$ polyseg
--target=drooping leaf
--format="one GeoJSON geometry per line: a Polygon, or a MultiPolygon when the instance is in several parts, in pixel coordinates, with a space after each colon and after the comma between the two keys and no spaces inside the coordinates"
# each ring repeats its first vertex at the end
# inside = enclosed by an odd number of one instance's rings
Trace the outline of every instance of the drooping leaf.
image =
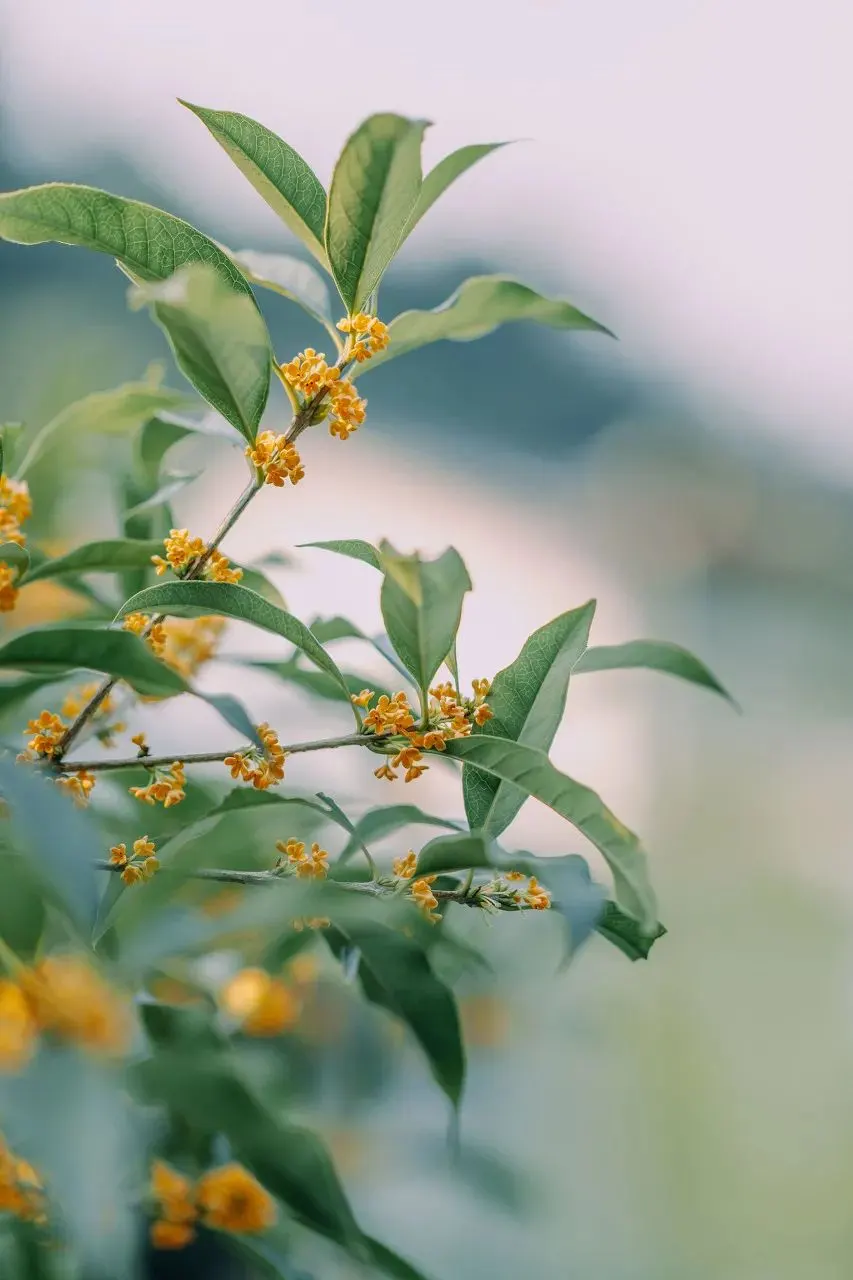
{"type": "Polygon", "coordinates": [[[139,501],[124,511],[125,520],[132,518],[170,504],[171,500],[201,476],[202,471],[182,474],[177,473],[164,476],[161,486],[145,499],[139,501]]]}
{"type": "Polygon", "coordinates": [[[458,178],[481,159],[508,144],[504,142],[485,144],[470,144],[458,149],[445,157],[424,177],[419,196],[406,224],[402,239],[406,239],[424,215],[449,187],[458,178]]]}
{"type": "Polygon", "coordinates": [[[182,268],[166,281],[138,286],[131,295],[135,305],[151,304],[154,317],[166,334],[179,368],[202,396],[250,442],[254,439],[267,402],[273,355],[266,325],[253,299],[237,292],[207,264],[192,264],[182,268]]]}
{"type": "MultiPolygon", "coordinates": [[[[425,825],[460,831],[460,824],[426,813],[415,805],[407,804],[398,804],[371,809],[354,824],[357,840],[368,844],[383,839],[399,830],[412,826],[425,825]]],[[[340,855],[340,861],[345,861],[357,850],[356,840],[350,840],[340,855]]]]}
{"type": "Polygon", "coordinates": [[[380,552],[372,544],[360,539],[345,539],[297,544],[298,548],[306,548],[323,549],[347,557],[358,560],[382,572],[383,568],[380,552]]]}
{"type": "Polygon", "coordinates": [[[323,236],[326,208],[325,190],[311,168],[295,150],[265,126],[242,114],[206,108],[178,99],[204,123],[213,136],[270,207],[301,240],[322,265],[326,264],[323,236]]]}
{"type": "Polygon", "coordinates": [[[420,147],[427,122],[410,120],[388,112],[371,116],[363,122],[346,143],[333,173],[327,208],[324,241],[331,270],[342,298],[350,312],[357,312],[376,288],[399,245],[404,228],[417,200],[421,185],[420,147]]]}
{"type": "Polygon", "coordinates": [[[190,435],[215,436],[233,445],[240,445],[230,428],[215,415],[208,413],[207,418],[194,418],[172,413],[160,412],[144,422],[136,438],[135,461],[138,479],[147,496],[153,493],[161,482],[161,467],[165,454],[176,444],[190,435]]]}
{"type": "Polygon", "coordinates": [[[134,612],[161,613],[177,616],[201,616],[214,614],[244,621],[286,639],[304,653],[316,666],[330,675],[346,690],[345,682],[335,663],[305,625],[292,615],[272,604],[250,589],[235,584],[197,581],[172,581],[148,587],[122,605],[121,616],[134,612]]]}
{"type": "MultiPolygon", "coordinates": [[[[246,664],[258,670],[263,670],[285,682],[305,690],[314,696],[334,701],[348,701],[347,697],[339,683],[325,673],[315,670],[306,670],[294,660],[282,663],[252,660],[246,664]]],[[[372,688],[378,696],[389,693],[371,678],[342,671],[343,678],[350,695],[357,695],[365,688],[372,688]]]]}
{"type": "Polygon", "coordinates": [[[634,917],[625,913],[614,902],[608,901],[604,904],[603,914],[596,927],[599,933],[632,960],[647,959],[651,949],[655,942],[667,933],[666,928],[659,922],[649,930],[642,929],[634,917]]]}
{"type": "Polygon", "coordinates": [[[671,675],[708,689],[721,695],[737,709],[737,703],[704,663],[687,650],[668,642],[645,640],[639,640],[619,645],[595,647],[587,650],[576,666],[577,673],[636,668],[643,668],[671,675]]]}
{"type": "Polygon", "coordinates": [[[14,569],[18,575],[15,585],[20,585],[22,579],[30,567],[31,557],[29,550],[25,547],[13,542],[0,544],[0,562],[14,569]]]}
{"type": "Polygon", "coordinates": [[[367,371],[395,358],[439,340],[467,341],[482,337],[506,323],[528,319],[553,328],[592,331],[612,336],[609,330],[567,302],[549,299],[510,277],[494,275],[468,278],[440,307],[428,311],[414,310],[402,313],[389,325],[390,345],[352,373],[352,377],[362,376],[367,371]]]}
{"type": "MultiPolygon", "coordinates": [[[[395,653],[388,636],[380,632],[373,636],[369,636],[348,620],[341,617],[334,617],[330,619],[319,618],[312,621],[310,628],[321,642],[325,644],[336,640],[352,638],[361,640],[367,643],[388,662],[407,683],[411,682],[412,677],[395,653]]],[[[368,681],[368,687],[373,687],[372,683],[368,681]]]]}
{"type": "MultiPolygon", "coordinates": [[[[595,610],[595,600],[579,608],[563,613],[532,634],[525,643],[516,659],[496,675],[487,700],[494,717],[476,731],[481,734],[505,738],[547,751],[550,747],[563,716],[571,674],[585,650],[595,610]]],[[[524,791],[466,766],[463,770],[463,792],[467,817],[471,828],[486,828],[495,836],[499,835],[514,818],[525,799],[524,791]]]]}
{"type": "Polygon", "coordinates": [[[63,624],[55,627],[33,628],[16,633],[0,646],[0,668],[47,674],[59,674],[79,668],[97,671],[124,680],[143,696],[167,697],[188,691],[188,685],[180,675],[156,659],[146,644],[137,636],[125,631],[98,629],[84,625],[63,624]]]}
{"type": "Polygon", "coordinates": [[[421,689],[426,690],[454,642],[460,621],[464,596],[471,588],[471,582],[464,564],[456,549],[450,548],[434,561],[423,561],[419,555],[401,556],[384,543],[381,547],[384,576],[380,598],[382,612],[389,638],[396,652],[421,689]]]}
{"type": "Polygon", "coordinates": [[[65,183],[51,183],[0,194],[0,237],[20,244],[58,243],[83,246],[113,256],[137,278],[148,281],[168,278],[181,266],[190,262],[207,262],[238,292],[251,293],[242,275],[216,244],[188,223],[150,205],[116,196],[90,187],[65,183]]]}
{"type": "Polygon", "coordinates": [[[277,293],[295,302],[330,333],[337,343],[340,339],[331,310],[330,297],[325,281],[318,271],[309,264],[289,255],[248,250],[241,250],[230,255],[251,283],[277,293]]]}
{"type": "Polygon", "coordinates": [[[261,741],[258,735],[256,727],[243,704],[234,695],[227,693],[208,693],[193,689],[193,694],[212,707],[226,723],[251,742],[260,745],[261,741]]]}
{"type": "Polygon", "coordinates": [[[152,556],[163,552],[162,540],[108,539],[85,544],[62,556],[52,559],[46,559],[27,574],[25,581],[31,583],[40,580],[58,578],[69,574],[93,572],[117,572],[127,568],[138,568],[150,566],[152,556]]]}
{"type": "Polygon", "coordinates": [[[526,793],[548,806],[578,829],[603,855],[613,875],[616,901],[625,911],[639,921],[644,931],[651,932],[657,925],[656,903],[648,875],[645,854],[636,835],[621,823],[593,790],[577,782],[558,770],[541,750],[505,739],[485,736],[451,740],[446,747],[447,755],[472,764],[500,779],[517,785],[526,793]]]}

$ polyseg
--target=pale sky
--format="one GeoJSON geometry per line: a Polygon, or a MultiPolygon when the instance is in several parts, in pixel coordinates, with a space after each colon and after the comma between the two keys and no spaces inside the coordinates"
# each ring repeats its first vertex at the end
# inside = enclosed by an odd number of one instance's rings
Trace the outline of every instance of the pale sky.
{"type": "Polygon", "coordinates": [[[6,0],[0,9],[3,92],[13,148],[29,157],[39,177],[68,175],[76,149],[100,145],[124,151],[174,189],[203,226],[205,201],[224,201],[245,237],[275,230],[276,220],[195,119],[175,105],[175,96],[254,115],[302,151],[325,180],[345,134],[372,109],[391,109],[435,120],[426,148],[430,160],[465,141],[528,138],[481,164],[422,225],[408,252],[454,246],[482,249],[558,294],[571,278],[573,298],[618,331],[623,354],[656,377],[685,384],[719,405],[720,426],[775,431],[818,468],[853,468],[853,171],[848,158],[853,86],[849,71],[853,16],[848,0],[529,0],[526,5],[435,0],[428,6],[373,0],[368,4],[297,5],[291,0],[147,0],[143,5],[121,0],[6,0]]]}

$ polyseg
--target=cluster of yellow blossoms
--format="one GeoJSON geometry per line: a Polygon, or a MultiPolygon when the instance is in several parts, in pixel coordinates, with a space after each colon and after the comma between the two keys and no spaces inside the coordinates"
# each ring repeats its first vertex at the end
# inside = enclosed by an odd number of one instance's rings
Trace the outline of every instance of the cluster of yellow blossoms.
{"type": "MultiPolygon", "coordinates": [[[[409,889],[409,895],[431,923],[438,923],[441,917],[437,912],[438,900],[430,887],[436,879],[436,874],[415,878],[409,889]]],[[[409,850],[407,854],[394,860],[392,868],[395,877],[400,880],[410,880],[414,876],[417,864],[417,856],[413,850],[409,850]]]]}
{"type": "Polygon", "coordinates": [[[227,557],[215,549],[209,553],[205,543],[201,538],[191,537],[187,529],[172,529],[168,537],[164,540],[165,558],[158,555],[150,557],[158,575],[162,575],[170,568],[179,576],[184,576],[201,558],[206,556],[204,567],[200,576],[204,580],[236,584],[244,576],[241,569],[231,567],[227,557]]]}
{"type": "Polygon", "coordinates": [[[163,804],[164,808],[168,808],[181,802],[185,797],[186,778],[183,763],[175,760],[167,770],[160,767],[149,769],[153,780],[145,787],[129,787],[130,794],[142,802],[152,806],[159,802],[163,804]]]}
{"type": "Polygon", "coordinates": [[[284,777],[285,750],[280,744],[277,734],[266,722],[257,727],[257,731],[263,745],[262,749],[254,746],[224,758],[223,763],[230,771],[232,778],[250,782],[255,789],[264,790],[279,783],[284,777]]]}
{"type": "Polygon", "coordinates": [[[265,483],[282,488],[288,480],[295,486],[305,475],[300,455],[295,446],[288,442],[286,435],[267,431],[260,432],[253,445],[247,446],[245,453],[254,466],[263,473],[265,483]]]}
{"type": "MultiPolygon", "coordinates": [[[[551,907],[551,894],[534,876],[530,877],[525,891],[513,887],[527,878],[524,873],[510,870],[479,886],[474,891],[477,903],[484,908],[492,911],[526,909],[543,910],[551,907]]],[[[433,924],[441,918],[437,913],[438,901],[431,887],[437,875],[427,875],[414,879],[409,889],[409,895],[433,924]]],[[[392,865],[393,874],[399,881],[411,880],[417,868],[417,855],[410,849],[406,855],[396,858],[392,865]]]]}
{"type": "Polygon", "coordinates": [[[150,1238],[155,1247],[163,1249],[177,1249],[185,1247],[195,1238],[195,1225],[200,1222],[207,1227],[238,1233],[259,1233],[270,1227],[276,1219],[276,1208],[272,1197],[241,1164],[231,1163],[210,1170],[195,1182],[158,1159],[152,1166],[150,1188],[151,1197],[156,1203],[158,1216],[151,1226],[150,1238]]]}
{"type": "Polygon", "coordinates": [[[262,969],[253,967],[241,970],[225,984],[219,994],[219,1004],[223,1011],[239,1024],[241,1030],[248,1035],[262,1037],[277,1036],[297,1023],[302,1006],[299,996],[293,987],[262,969]]]}
{"type": "Polygon", "coordinates": [[[277,841],[276,848],[282,856],[277,860],[276,870],[290,870],[301,878],[325,879],[328,873],[328,851],[323,850],[317,842],[312,843],[310,854],[306,852],[305,843],[291,836],[287,841],[277,841]],[[287,862],[283,861],[286,855],[287,862]]]}
{"type": "Polygon", "coordinates": [[[29,721],[25,731],[33,735],[27,743],[26,751],[19,760],[31,759],[35,756],[45,756],[52,757],[69,727],[58,714],[43,710],[39,716],[29,721]]]}
{"type": "Polygon", "coordinates": [[[32,1165],[11,1151],[0,1134],[0,1214],[9,1213],[23,1221],[41,1224],[46,1223],[45,1201],[42,1182],[32,1165]]]}
{"type": "Polygon", "coordinates": [[[390,697],[382,694],[374,708],[369,708],[375,692],[366,689],[351,698],[355,705],[369,709],[363,723],[363,730],[377,737],[405,737],[409,743],[392,754],[390,761],[376,770],[374,776],[392,781],[398,777],[396,770],[403,768],[405,782],[414,781],[429,768],[422,762],[424,751],[444,751],[448,740],[470,735],[474,726],[483,724],[494,715],[485,701],[490,689],[489,680],[472,681],[473,697],[461,700],[450,683],[441,684],[431,689],[426,728],[417,729],[414,714],[405,693],[399,692],[390,697]]]}
{"type": "Polygon", "coordinates": [[[33,967],[21,967],[13,978],[0,979],[0,1070],[19,1071],[33,1056],[41,1032],[77,1044],[97,1055],[117,1056],[126,1050],[132,1030],[127,1004],[106,984],[95,969],[79,956],[56,955],[48,957],[33,967]]]}
{"type": "Polygon", "coordinates": [[[354,384],[348,379],[341,376],[341,368],[337,365],[328,366],[324,355],[312,348],[307,348],[287,364],[280,367],[281,375],[292,390],[301,394],[303,406],[315,404],[312,411],[312,422],[318,422],[328,417],[331,434],[345,440],[364,422],[367,402],[357,394],[354,384]]]}
{"type": "Polygon", "coordinates": [[[121,843],[111,847],[109,860],[112,865],[122,868],[121,879],[128,886],[152,877],[161,865],[156,857],[156,845],[145,835],[133,842],[132,853],[128,856],[126,843],[121,843]]]}
{"type": "MultiPolygon", "coordinates": [[[[13,543],[24,547],[25,537],[21,530],[22,523],[32,514],[32,504],[26,482],[13,480],[4,475],[0,475],[0,543],[13,543]]],[[[19,591],[15,585],[19,573],[4,561],[0,561],[0,612],[8,612],[14,609],[19,591]]]]}
{"type": "Polygon", "coordinates": [[[124,629],[145,638],[154,653],[169,666],[187,679],[195,675],[199,668],[215,655],[219,640],[226,623],[224,618],[212,615],[191,619],[171,619],[166,623],[155,622],[151,616],[141,613],[130,613],[124,620],[124,629]]]}
{"type": "Polygon", "coordinates": [[[343,354],[343,361],[353,359],[362,364],[377,352],[385,349],[389,345],[390,337],[387,326],[376,317],[360,312],[354,316],[345,318],[338,322],[337,328],[348,335],[347,341],[343,354]]]}

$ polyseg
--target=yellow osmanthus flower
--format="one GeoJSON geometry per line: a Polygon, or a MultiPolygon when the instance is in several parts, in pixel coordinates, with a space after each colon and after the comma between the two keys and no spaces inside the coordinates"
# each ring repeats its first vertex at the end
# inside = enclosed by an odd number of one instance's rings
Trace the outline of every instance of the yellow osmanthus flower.
{"type": "Polygon", "coordinates": [[[198,1217],[195,1189],[191,1180],[161,1160],[155,1160],[152,1165],[150,1181],[150,1195],[157,1202],[159,1217],[151,1226],[150,1239],[155,1248],[166,1249],[176,1249],[184,1247],[195,1238],[194,1224],[198,1217]]]}
{"type": "Polygon", "coordinates": [[[131,737],[131,741],[133,745],[137,746],[140,756],[144,756],[150,753],[150,749],[148,745],[146,734],[143,731],[131,737]]]}
{"type": "Polygon", "coordinates": [[[301,1003],[294,991],[282,981],[259,968],[246,968],[237,973],[223,988],[219,995],[219,1003],[224,1012],[238,1022],[245,1033],[252,1036],[278,1036],[297,1022],[301,1009],[301,1003]]]}
{"type": "Polygon", "coordinates": [[[52,756],[63,737],[68,727],[59,715],[43,710],[39,716],[29,721],[25,731],[33,735],[27,744],[28,751],[41,755],[52,756]]]}
{"type": "Polygon", "coordinates": [[[8,979],[0,979],[0,1071],[13,1072],[21,1070],[33,1056],[38,1032],[37,1024],[25,995],[18,983],[8,979]]]}
{"type": "Polygon", "coordinates": [[[336,327],[349,336],[343,355],[343,360],[354,359],[359,363],[366,361],[375,353],[386,348],[389,344],[390,338],[388,327],[375,316],[360,312],[352,316],[346,317],[337,323],[336,327]]]}
{"type": "Polygon", "coordinates": [[[94,968],[81,957],[70,955],[55,955],[48,957],[33,968],[23,970],[18,978],[38,1027],[61,1039],[75,1043],[95,1054],[103,1056],[119,1056],[128,1048],[132,1026],[127,1003],[105,982],[94,968]]]}
{"type": "Polygon", "coordinates": [[[507,881],[514,882],[518,882],[525,879],[524,873],[515,870],[511,870],[504,873],[504,877],[507,881]]]}
{"type": "Polygon", "coordinates": [[[270,1227],[276,1219],[275,1201],[257,1180],[242,1165],[230,1163],[202,1175],[197,1184],[197,1200],[207,1225],[217,1229],[239,1233],[258,1233],[270,1227]]]}
{"type": "Polygon", "coordinates": [[[193,619],[171,619],[162,627],[163,639],[162,658],[165,663],[187,679],[195,675],[201,666],[215,656],[226,621],[222,616],[206,615],[193,619]]]}
{"type": "Polygon", "coordinates": [[[363,689],[360,693],[351,695],[351,702],[355,705],[363,708],[367,708],[374,695],[374,691],[367,689],[363,689]]]}
{"type": "Polygon", "coordinates": [[[540,885],[535,877],[531,876],[529,880],[527,890],[524,892],[523,899],[527,906],[536,910],[541,910],[550,908],[551,904],[551,894],[545,887],[540,885]]]}
{"type": "Polygon", "coordinates": [[[420,877],[412,882],[409,893],[419,908],[423,911],[430,922],[435,923],[439,921],[440,917],[435,910],[439,903],[430,887],[437,877],[433,875],[420,877]]]}
{"type": "Polygon", "coordinates": [[[307,399],[311,399],[321,391],[329,389],[340,377],[340,370],[334,366],[329,366],[326,362],[324,353],[319,353],[312,348],[307,348],[287,364],[280,366],[282,374],[292,388],[302,393],[307,399]]]}
{"type": "Polygon", "coordinates": [[[275,846],[279,852],[287,857],[289,866],[302,878],[310,878],[323,879],[328,875],[328,851],[322,849],[318,843],[312,843],[310,854],[306,853],[304,843],[291,836],[286,842],[278,841],[275,846]]]}
{"type": "MultiPolygon", "coordinates": [[[[19,527],[31,514],[32,506],[26,482],[18,482],[0,474],[0,543],[13,543],[23,547],[25,538],[19,527]]],[[[5,561],[0,561],[0,612],[10,612],[15,609],[19,594],[17,583],[21,570],[5,561]]]]}
{"type": "Polygon", "coordinates": [[[263,744],[262,749],[254,746],[243,752],[238,752],[224,758],[223,763],[230,771],[232,778],[250,782],[255,789],[264,790],[279,783],[283,779],[286,753],[280,742],[276,733],[266,722],[258,726],[258,734],[263,744]]]}
{"type": "Polygon", "coordinates": [[[56,785],[72,796],[75,804],[79,807],[85,807],[96,782],[95,776],[84,769],[56,779],[56,785]]]}
{"type": "Polygon", "coordinates": [[[254,466],[263,473],[265,483],[282,488],[288,480],[295,486],[305,475],[299,452],[294,445],[288,443],[286,435],[277,435],[270,431],[263,431],[257,437],[253,445],[247,446],[245,453],[254,466]]]}
{"type": "MultiPolygon", "coordinates": [[[[19,593],[15,585],[18,575],[5,561],[0,561],[0,612],[9,612],[14,610],[19,593]]],[[[2,538],[2,531],[0,531],[0,538],[2,538]]]]}
{"type": "MultiPolygon", "coordinates": [[[[187,529],[172,529],[164,542],[166,557],[156,555],[150,558],[158,575],[162,575],[170,568],[179,576],[194,565],[208,551],[205,543],[199,537],[191,537],[187,529]]],[[[201,577],[206,580],[231,583],[238,583],[243,575],[243,570],[231,567],[227,558],[215,548],[207,557],[201,577]]]]}
{"type": "MultiPolygon", "coordinates": [[[[139,612],[134,612],[126,616],[123,622],[123,629],[137,635],[142,636],[153,620],[150,616],[139,612]]],[[[157,657],[162,655],[166,642],[166,634],[163,624],[157,623],[152,626],[150,631],[145,637],[146,641],[157,657]]]]}
{"type": "Polygon", "coordinates": [[[23,1221],[41,1224],[46,1223],[45,1201],[42,1182],[38,1174],[31,1164],[14,1153],[0,1135],[0,1214],[9,1213],[23,1221]]]}
{"type": "Polygon", "coordinates": [[[374,708],[369,711],[364,721],[364,728],[373,731],[378,736],[402,732],[415,724],[415,720],[405,692],[398,692],[390,698],[386,695],[382,695],[374,708]]]}
{"type": "Polygon", "coordinates": [[[345,440],[365,421],[367,401],[358,396],[354,385],[351,381],[344,379],[333,384],[329,393],[329,422],[330,434],[345,440]]]}
{"type": "Polygon", "coordinates": [[[401,879],[411,879],[415,872],[417,863],[417,856],[414,851],[410,850],[405,856],[399,857],[394,860],[392,865],[392,869],[395,876],[401,879]]]}
{"type": "MultiPolygon", "coordinates": [[[[424,751],[444,751],[449,740],[470,735],[475,725],[481,725],[492,716],[491,710],[483,700],[490,689],[488,680],[474,680],[474,697],[462,700],[450,683],[439,684],[429,690],[430,698],[426,724],[423,728],[415,727],[415,718],[405,693],[397,693],[391,698],[383,694],[363,719],[363,730],[376,736],[400,736],[408,740],[390,759],[374,771],[377,778],[393,781],[399,776],[396,770],[403,768],[406,782],[414,781],[425,773],[428,767],[423,758],[424,751]]],[[[364,689],[361,694],[353,696],[352,702],[368,708],[374,693],[364,689]]]]}
{"type": "Polygon", "coordinates": [[[149,770],[153,775],[153,779],[146,787],[129,787],[130,794],[144,803],[151,805],[161,802],[166,809],[181,802],[185,797],[186,778],[183,764],[179,761],[175,761],[168,770],[157,768],[149,770]]]}
{"type": "Polygon", "coordinates": [[[32,503],[27,483],[11,479],[3,474],[0,478],[0,510],[10,517],[18,524],[24,523],[32,513],[32,503]]]}

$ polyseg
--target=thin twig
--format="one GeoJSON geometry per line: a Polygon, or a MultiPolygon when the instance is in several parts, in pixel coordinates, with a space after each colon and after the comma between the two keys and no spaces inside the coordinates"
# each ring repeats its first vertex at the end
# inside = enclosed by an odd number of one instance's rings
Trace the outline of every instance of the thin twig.
{"type": "MultiPolygon", "coordinates": [[[[167,767],[178,760],[185,765],[223,762],[226,757],[248,751],[248,744],[228,750],[208,753],[182,754],[176,752],[166,756],[138,756],[120,759],[106,759],[88,761],[72,760],[52,761],[55,769],[62,773],[109,771],[138,767],[152,768],[167,767]]],[[[283,749],[286,755],[341,747],[366,745],[374,740],[371,735],[354,734],[340,737],[284,745],[283,749]]]]}

